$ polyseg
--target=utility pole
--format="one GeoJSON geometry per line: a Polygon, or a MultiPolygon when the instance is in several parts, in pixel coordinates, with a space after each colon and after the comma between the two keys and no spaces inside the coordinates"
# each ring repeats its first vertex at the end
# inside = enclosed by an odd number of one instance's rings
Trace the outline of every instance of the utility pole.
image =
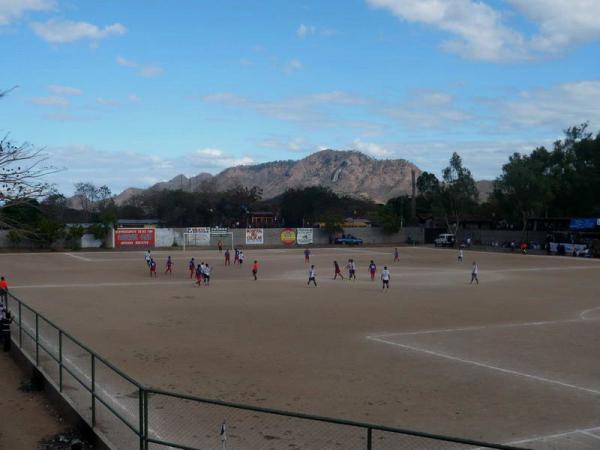
{"type": "Polygon", "coordinates": [[[414,169],[412,169],[411,172],[412,191],[411,206],[411,219],[414,220],[416,219],[416,174],[414,169]]]}

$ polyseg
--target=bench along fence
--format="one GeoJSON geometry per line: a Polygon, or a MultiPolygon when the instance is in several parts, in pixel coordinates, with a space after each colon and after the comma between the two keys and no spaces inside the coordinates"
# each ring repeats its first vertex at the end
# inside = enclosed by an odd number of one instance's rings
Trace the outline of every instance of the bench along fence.
{"type": "Polygon", "coordinates": [[[150,450],[181,449],[185,450],[298,449],[390,450],[407,449],[495,449],[518,450],[515,447],[351,421],[277,410],[202,398],[148,387],[135,380],[13,295],[9,293],[8,306],[14,318],[11,328],[11,339],[24,355],[73,408],[111,448],[150,450]]]}

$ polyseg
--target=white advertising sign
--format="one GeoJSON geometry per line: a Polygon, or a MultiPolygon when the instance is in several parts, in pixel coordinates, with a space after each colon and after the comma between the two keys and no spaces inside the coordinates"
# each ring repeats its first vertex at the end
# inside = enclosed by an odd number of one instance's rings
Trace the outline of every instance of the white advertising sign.
{"type": "Polygon", "coordinates": [[[303,245],[312,244],[313,242],[313,229],[311,228],[297,228],[297,234],[296,241],[298,245],[303,245]]]}
{"type": "Polygon", "coordinates": [[[187,229],[188,239],[188,245],[205,246],[210,246],[210,227],[190,227],[187,229]]]}
{"type": "Polygon", "coordinates": [[[246,245],[259,245],[264,244],[264,233],[262,228],[246,228],[246,245]]]}

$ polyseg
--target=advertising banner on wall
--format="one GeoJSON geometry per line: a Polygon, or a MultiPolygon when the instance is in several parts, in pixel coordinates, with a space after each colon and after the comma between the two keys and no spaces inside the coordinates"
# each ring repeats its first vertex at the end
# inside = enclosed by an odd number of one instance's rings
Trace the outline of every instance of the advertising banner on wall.
{"type": "Polygon", "coordinates": [[[285,228],[281,231],[280,236],[280,241],[285,245],[293,245],[296,241],[296,230],[292,228],[285,228]]]}
{"type": "Polygon", "coordinates": [[[246,245],[260,245],[264,244],[264,233],[262,228],[246,228],[246,245]]]}
{"type": "Polygon", "coordinates": [[[129,228],[120,228],[115,230],[115,248],[132,248],[137,247],[146,248],[155,246],[155,229],[151,228],[143,228],[139,229],[129,228]]]}
{"type": "Polygon", "coordinates": [[[297,228],[297,233],[296,240],[298,245],[303,245],[312,244],[313,242],[313,229],[311,228],[297,228]]]}
{"type": "Polygon", "coordinates": [[[206,246],[210,246],[210,241],[211,231],[210,227],[191,227],[187,229],[188,238],[188,245],[206,246]]]}

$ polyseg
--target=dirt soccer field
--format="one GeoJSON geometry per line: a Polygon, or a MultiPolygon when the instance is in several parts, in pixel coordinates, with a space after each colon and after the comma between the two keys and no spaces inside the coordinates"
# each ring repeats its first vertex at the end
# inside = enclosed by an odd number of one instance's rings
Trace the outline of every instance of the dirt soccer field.
{"type": "MultiPolygon", "coordinates": [[[[1,254],[0,263],[13,293],[141,382],[151,386],[205,397],[459,436],[538,449],[600,449],[600,260],[467,251],[463,263],[457,262],[457,251],[400,247],[400,261],[394,264],[392,248],[314,248],[310,263],[316,264],[318,288],[307,287],[307,269],[301,249],[263,250],[246,249],[245,266],[225,267],[217,250],[154,251],[158,264],[158,279],[150,279],[142,252],[88,252],[44,254],[1,254]],[[214,266],[210,287],[196,287],[189,279],[187,264],[191,255],[214,266]],[[370,282],[366,267],[372,258],[381,270],[386,263],[391,269],[391,289],[382,293],[380,281],[370,282]],[[349,257],[358,261],[358,281],[332,280],[334,259],[344,268],[349,257]],[[469,285],[472,260],[480,265],[480,285],[469,285]],[[167,255],[174,257],[174,276],[162,274],[167,255]],[[254,258],[260,262],[259,280],[253,281],[249,268],[254,258]]],[[[266,448],[276,448],[282,436],[274,435],[266,448]]]]}

